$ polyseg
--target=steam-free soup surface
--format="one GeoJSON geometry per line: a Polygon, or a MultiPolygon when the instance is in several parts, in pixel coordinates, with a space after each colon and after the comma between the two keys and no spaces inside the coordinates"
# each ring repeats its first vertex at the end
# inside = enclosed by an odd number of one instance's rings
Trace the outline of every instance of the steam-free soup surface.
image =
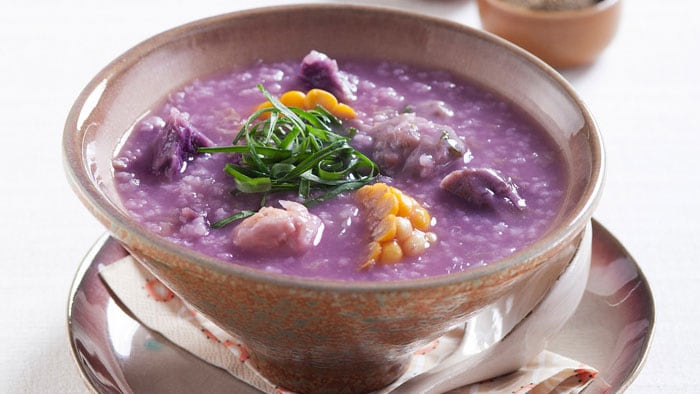
{"type": "MultiPolygon", "coordinates": [[[[148,229],[172,242],[224,261],[271,272],[308,277],[347,280],[389,280],[419,278],[462,271],[503,258],[531,244],[546,231],[560,208],[566,181],[561,154],[537,124],[510,103],[474,84],[459,80],[442,71],[424,70],[402,64],[348,60],[337,62],[351,90],[337,96],[355,110],[357,117],[343,122],[359,130],[350,143],[380,165],[382,175],[374,181],[393,186],[412,197],[430,212],[435,240],[420,256],[404,257],[396,264],[377,264],[365,269],[358,268],[366,258],[370,240],[366,216],[351,191],[309,208],[309,213],[322,220],[322,232],[318,243],[301,253],[258,253],[238,247],[232,241],[232,235],[241,220],[215,230],[211,224],[241,210],[258,209],[261,195],[232,193],[235,187],[233,178],[223,171],[225,164],[234,160],[231,154],[195,154],[185,160],[180,171],[169,177],[153,170],[154,142],[174,109],[215,146],[229,145],[255,107],[266,100],[256,85],[262,84],[274,97],[291,90],[308,91],[309,85],[300,76],[300,58],[273,64],[260,62],[249,67],[194,81],[169,95],[131,130],[113,161],[118,188],[128,212],[148,229]],[[410,158],[400,155],[398,163],[391,161],[393,152],[377,143],[389,133],[410,127],[426,130],[450,131],[457,139],[459,154],[442,159],[429,147],[410,158]],[[510,182],[520,200],[497,194],[492,205],[457,195],[440,186],[444,176],[465,169],[486,169],[510,182]]],[[[280,208],[278,200],[301,201],[295,193],[267,196],[265,205],[280,208]]]]}

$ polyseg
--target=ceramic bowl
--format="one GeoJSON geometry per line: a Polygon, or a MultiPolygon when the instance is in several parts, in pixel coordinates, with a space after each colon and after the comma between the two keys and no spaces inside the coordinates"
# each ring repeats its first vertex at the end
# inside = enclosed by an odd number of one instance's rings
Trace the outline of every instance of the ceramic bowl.
{"type": "Polygon", "coordinates": [[[593,62],[613,39],[619,23],[622,4],[622,0],[603,0],[592,6],[573,10],[557,11],[535,10],[513,5],[502,0],[478,0],[479,12],[483,28],[524,48],[536,55],[554,67],[563,68],[585,65],[593,62]]]}
{"type": "Polygon", "coordinates": [[[386,385],[401,375],[414,351],[513,291],[538,274],[531,285],[544,294],[572,257],[599,197],[603,178],[603,153],[599,132],[588,110],[562,76],[535,56],[491,34],[451,22],[394,10],[344,5],[303,5],[250,10],[197,21],[154,36],[133,48],[108,65],[88,84],[71,109],[66,123],[63,143],[64,163],[70,184],[87,208],[140,262],[196,309],[246,343],[253,363],[270,381],[299,392],[366,392],[386,385]],[[151,233],[128,216],[115,190],[111,159],[126,131],[150,108],[157,104],[168,92],[192,80],[221,70],[243,67],[259,59],[270,61],[302,57],[312,48],[336,57],[396,60],[422,67],[439,68],[480,84],[513,101],[545,128],[564,153],[569,181],[564,204],[549,231],[529,247],[505,259],[466,272],[424,279],[378,283],[314,280],[268,273],[219,261],[171,243],[151,233]]]}

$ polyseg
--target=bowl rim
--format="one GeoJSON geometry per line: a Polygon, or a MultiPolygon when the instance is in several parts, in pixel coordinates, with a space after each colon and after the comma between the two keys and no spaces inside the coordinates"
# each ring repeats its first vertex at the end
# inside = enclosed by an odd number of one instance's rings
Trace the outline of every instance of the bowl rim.
{"type": "Polygon", "coordinates": [[[561,247],[580,233],[591,218],[592,213],[600,198],[605,176],[605,159],[603,143],[597,124],[585,104],[565,78],[545,62],[517,46],[493,34],[457,22],[404,10],[376,6],[339,4],[294,4],[263,7],[231,12],[199,19],[169,29],[147,38],[124,52],[101,69],[83,89],[72,106],[65,123],[62,144],[62,153],[64,170],[73,190],[94,216],[108,221],[110,233],[123,243],[118,234],[127,234],[126,238],[137,241],[140,246],[157,249],[220,273],[265,284],[290,287],[298,289],[349,292],[399,291],[447,286],[481,278],[537,261],[537,256],[546,255],[548,250],[561,247]],[[173,243],[151,232],[117,208],[97,189],[84,161],[85,144],[83,140],[86,127],[81,119],[86,107],[110,78],[126,70],[161,45],[197,32],[201,29],[211,29],[222,24],[232,23],[239,18],[260,16],[270,13],[282,13],[297,10],[320,12],[331,10],[337,12],[382,13],[416,19],[425,25],[436,26],[462,34],[466,33],[493,44],[527,61],[553,80],[576,105],[590,130],[589,137],[592,153],[591,178],[580,199],[571,210],[571,217],[528,246],[505,258],[491,262],[484,266],[472,267],[464,271],[421,278],[380,281],[335,280],[297,276],[270,272],[220,260],[173,243]]]}
{"type": "Polygon", "coordinates": [[[527,18],[536,19],[541,21],[548,20],[570,20],[574,18],[580,18],[589,17],[603,12],[621,3],[623,0],[599,0],[596,4],[576,9],[564,10],[543,10],[533,9],[522,6],[518,6],[502,0],[478,0],[479,5],[487,3],[492,7],[498,9],[503,12],[516,15],[523,18],[527,18]]]}

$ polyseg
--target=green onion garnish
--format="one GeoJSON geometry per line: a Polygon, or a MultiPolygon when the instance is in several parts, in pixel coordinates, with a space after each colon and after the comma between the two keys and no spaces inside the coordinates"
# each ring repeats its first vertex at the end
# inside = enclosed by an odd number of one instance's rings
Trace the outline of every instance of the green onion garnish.
{"type": "MultiPolygon", "coordinates": [[[[320,106],[310,110],[286,106],[266,91],[262,85],[257,86],[273,106],[257,110],[246,121],[230,146],[214,147],[202,147],[197,150],[203,153],[227,152],[241,154],[239,162],[226,164],[224,170],[234,178],[237,193],[262,193],[261,208],[269,193],[296,191],[303,200],[304,205],[309,206],[325,201],[345,192],[357,189],[369,183],[379,175],[379,167],[372,161],[348,144],[356,131],[352,129],[346,130],[339,119],[320,106]]],[[[215,229],[256,213],[245,210],[212,224],[215,229]]]]}

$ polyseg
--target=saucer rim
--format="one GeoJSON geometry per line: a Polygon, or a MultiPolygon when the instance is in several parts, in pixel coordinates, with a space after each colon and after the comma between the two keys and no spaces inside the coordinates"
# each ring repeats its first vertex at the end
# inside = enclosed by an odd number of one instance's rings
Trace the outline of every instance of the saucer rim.
{"type": "Polygon", "coordinates": [[[649,324],[648,330],[641,348],[641,353],[634,366],[622,380],[616,393],[623,393],[628,389],[641,372],[647,361],[656,330],[655,324],[656,318],[655,302],[650,284],[646,276],[637,261],[630,252],[618,238],[607,228],[594,218],[592,219],[593,239],[594,243],[597,235],[612,243],[614,248],[618,250],[622,255],[626,256],[636,272],[639,284],[647,298],[647,305],[649,312],[646,317],[649,324]]]}

